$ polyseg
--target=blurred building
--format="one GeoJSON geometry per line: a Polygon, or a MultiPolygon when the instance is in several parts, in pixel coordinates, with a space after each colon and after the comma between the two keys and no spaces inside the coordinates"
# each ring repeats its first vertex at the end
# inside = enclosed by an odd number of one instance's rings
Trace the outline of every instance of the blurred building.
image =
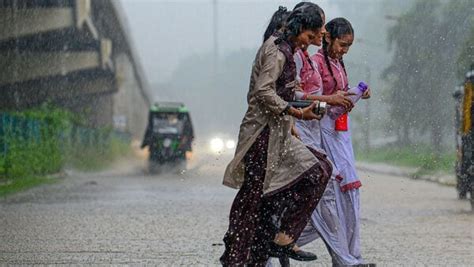
{"type": "Polygon", "coordinates": [[[119,130],[127,131],[137,138],[141,138],[146,125],[150,98],[148,94],[148,86],[132,43],[122,9],[118,1],[107,0],[0,0],[0,110],[21,110],[40,105],[45,102],[51,102],[84,116],[91,127],[115,126],[119,130]]]}

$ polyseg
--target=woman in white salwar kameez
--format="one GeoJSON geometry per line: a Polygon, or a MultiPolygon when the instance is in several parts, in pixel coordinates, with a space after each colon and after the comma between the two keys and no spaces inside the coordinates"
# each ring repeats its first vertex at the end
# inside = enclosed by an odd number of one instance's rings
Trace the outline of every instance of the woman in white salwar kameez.
{"type": "MultiPolygon", "coordinates": [[[[336,131],[336,120],[332,120],[329,116],[325,116],[320,123],[322,147],[334,165],[333,173],[331,178],[320,202],[312,215],[311,222],[302,233],[297,243],[300,247],[321,236],[324,241],[331,255],[334,266],[358,266],[365,265],[360,252],[360,237],[359,233],[360,223],[359,211],[360,211],[359,188],[361,184],[355,169],[355,162],[349,124],[346,131],[336,131]]],[[[342,57],[347,52],[354,39],[354,32],[350,23],[341,17],[329,22],[326,26],[327,33],[323,42],[323,48],[311,58],[317,63],[321,75],[324,95],[333,95],[340,91],[348,91],[348,81],[342,57]]],[[[370,97],[370,90],[363,96],[366,98],[370,97]]],[[[347,117],[346,123],[351,123],[347,117]]]]}
{"type": "MultiPolygon", "coordinates": [[[[345,249],[347,241],[346,231],[341,231],[344,227],[344,221],[352,219],[345,214],[356,214],[353,212],[344,212],[345,201],[341,198],[341,194],[336,193],[340,188],[341,176],[335,164],[333,167],[333,173],[320,202],[313,213],[310,222],[301,235],[297,242],[298,246],[302,246],[320,237],[323,239],[333,260],[333,264],[337,266],[344,265],[356,265],[360,262],[345,249]]],[[[313,100],[331,96],[323,96],[323,84],[318,65],[301,50],[295,56],[295,61],[297,64],[297,76],[301,81],[303,91],[296,94],[297,98],[313,100]],[[299,69],[300,63],[302,63],[299,69]]],[[[300,137],[304,144],[324,153],[327,153],[323,150],[322,129],[319,121],[314,122],[296,121],[296,131],[300,137]]],[[[346,92],[341,91],[333,96],[343,96],[346,92]]],[[[345,103],[340,104],[350,108],[350,100],[349,104],[345,103]]]]}

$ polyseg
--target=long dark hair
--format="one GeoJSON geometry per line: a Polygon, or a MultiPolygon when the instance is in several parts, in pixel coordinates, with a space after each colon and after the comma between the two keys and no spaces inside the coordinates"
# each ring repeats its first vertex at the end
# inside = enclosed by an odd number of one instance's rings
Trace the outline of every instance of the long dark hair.
{"type": "Polygon", "coordinates": [[[323,22],[321,14],[321,8],[315,4],[309,2],[293,10],[290,14],[287,19],[286,26],[284,32],[286,38],[299,36],[298,35],[302,32],[306,30],[319,30],[323,26],[323,22]]]}
{"type": "Polygon", "coordinates": [[[304,8],[308,6],[312,6],[318,10],[321,16],[324,16],[325,14],[323,9],[316,4],[308,1],[302,1],[295,5],[294,9],[293,10],[301,8],[304,8]]]}
{"type": "MultiPolygon", "coordinates": [[[[326,24],[326,30],[328,35],[331,40],[335,40],[336,38],[340,38],[344,35],[351,34],[349,35],[354,35],[354,31],[352,25],[347,19],[343,18],[335,18],[326,24]]],[[[329,48],[329,44],[324,37],[323,40],[323,50],[324,54],[325,62],[337,87],[337,81],[334,76],[330,63],[328,53],[329,48]]],[[[340,62],[343,68],[345,74],[347,77],[347,74],[344,63],[341,57],[340,62]]]]}
{"type": "Polygon", "coordinates": [[[273,15],[267,28],[264,33],[263,42],[264,42],[272,35],[277,31],[283,28],[285,24],[286,20],[291,12],[286,10],[288,9],[287,8],[282,6],[279,6],[279,8],[273,15]]]}

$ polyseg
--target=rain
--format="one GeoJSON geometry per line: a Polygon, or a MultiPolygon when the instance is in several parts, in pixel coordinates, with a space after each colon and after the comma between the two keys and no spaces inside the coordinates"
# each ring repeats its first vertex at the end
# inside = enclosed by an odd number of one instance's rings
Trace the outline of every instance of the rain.
{"type": "MultiPolygon", "coordinates": [[[[304,45],[300,35],[291,36],[290,18],[274,34],[275,42],[264,41],[263,36],[275,12],[290,13],[299,1],[243,0],[1,0],[0,9],[0,265],[70,265],[235,266],[472,266],[474,259],[474,127],[474,2],[470,0],[330,0],[310,1],[322,9],[325,26],[315,30],[298,26],[298,33],[308,30],[321,36],[321,45],[304,45]],[[325,91],[333,81],[343,91],[356,92],[339,98],[352,99],[350,108],[325,103],[336,99],[318,100],[318,111],[305,108],[313,102],[297,98],[307,82],[300,79],[303,70],[295,55],[308,54],[307,67],[320,75],[321,97],[338,93],[325,91]],[[352,28],[332,39],[330,21],[349,22],[352,28]],[[353,39],[341,58],[332,58],[332,49],[349,35],[353,39]],[[282,62],[278,74],[267,88],[261,77],[273,77],[267,66],[277,67],[282,62]],[[273,46],[284,60],[262,63],[273,46]],[[317,128],[318,135],[301,130],[303,120],[317,128]],[[337,128],[337,122],[347,114],[346,128],[337,128]],[[279,90],[281,82],[291,96],[288,100],[279,90]],[[292,56],[286,56],[284,48],[288,42],[292,56]],[[325,131],[325,121],[332,121],[331,129],[325,131]],[[306,135],[319,138],[316,145],[306,135]],[[320,118],[308,118],[321,111],[320,118]]],[[[309,14],[314,6],[307,4],[296,17],[309,14]]],[[[306,18],[300,25],[311,25],[306,18]]]]}

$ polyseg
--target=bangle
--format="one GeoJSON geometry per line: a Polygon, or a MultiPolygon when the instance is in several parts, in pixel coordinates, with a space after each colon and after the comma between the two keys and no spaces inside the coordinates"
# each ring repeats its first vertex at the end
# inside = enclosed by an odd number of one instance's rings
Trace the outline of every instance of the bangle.
{"type": "Polygon", "coordinates": [[[300,119],[303,120],[303,110],[300,108],[297,109],[300,111],[301,117],[300,119]]]}

